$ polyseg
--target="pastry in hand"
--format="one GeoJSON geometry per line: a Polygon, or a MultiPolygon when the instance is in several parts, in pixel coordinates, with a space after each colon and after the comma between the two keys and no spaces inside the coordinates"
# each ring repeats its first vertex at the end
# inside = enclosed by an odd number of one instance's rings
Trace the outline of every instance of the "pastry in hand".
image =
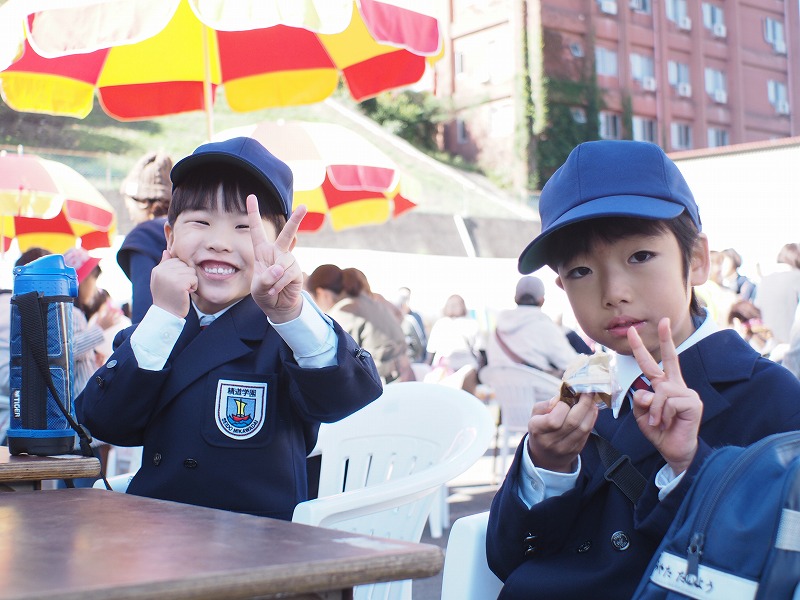
{"type": "Polygon", "coordinates": [[[560,391],[560,400],[571,406],[575,406],[581,393],[592,393],[596,394],[597,405],[601,408],[610,407],[613,387],[613,375],[611,367],[611,355],[604,353],[589,355],[580,354],[575,361],[567,367],[562,378],[562,383],[560,391]]]}

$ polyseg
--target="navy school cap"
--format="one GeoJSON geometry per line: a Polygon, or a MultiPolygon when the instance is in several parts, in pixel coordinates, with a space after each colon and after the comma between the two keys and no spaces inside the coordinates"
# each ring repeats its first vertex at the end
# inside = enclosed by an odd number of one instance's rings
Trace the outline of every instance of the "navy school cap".
{"type": "Polygon", "coordinates": [[[518,266],[520,273],[528,274],[546,265],[546,241],[554,231],[570,224],[590,219],[615,216],[660,220],[677,218],[685,210],[700,231],[701,222],[697,205],[685,179],[675,164],[658,145],[647,142],[616,140],[603,140],[582,143],[573,149],[565,162],[546,183],[540,195],[539,208],[542,229],[540,234],[527,246],[520,256],[518,266]]]}
{"type": "Polygon", "coordinates": [[[227,164],[246,170],[265,186],[280,202],[287,220],[292,212],[293,190],[293,175],[290,167],[273,155],[257,140],[247,137],[236,137],[224,141],[207,143],[200,146],[190,155],[175,163],[170,175],[173,188],[179,186],[191,171],[209,164],[227,164]]]}

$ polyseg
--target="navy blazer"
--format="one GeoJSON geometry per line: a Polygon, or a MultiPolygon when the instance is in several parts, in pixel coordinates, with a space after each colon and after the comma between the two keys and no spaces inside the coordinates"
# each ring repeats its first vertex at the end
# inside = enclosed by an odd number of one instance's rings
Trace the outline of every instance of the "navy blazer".
{"type": "Polygon", "coordinates": [[[338,343],[337,366],[306,370],[297,365],[292,352],[251,297],[246,297],[201,333],[195,311],[190,310],[184,327],[164,368],[159,371],[140,370],[129,341],[134,326],[121,332],[115,342],[120,344],[107,362],[95,374],[75,403],[78,416],[96,438],[120,446],[144,445],[142,465],[128,488],[128,493],[290,520],[296,504],[307,499],[306,455],[314,447],[320,422],[334,422],[362,408],[382,393],[382,385],[371,356],[363,350],[334,322],[338,343]]]}
{"type": "Polygon", "coordinates": [[[604,467],[591,440],[581,453],[582,468],[575,488],[558,497],[549,498],[528,509],[518,497],[517,483],[524,443],[520,445],[505,481],[493,500],[487,534],[487,555],[491,569],[505,582],[501,599],[630,599],[699,468],[713,448],[728,445],[747,445],[771,434],[800,428],[800,383],[790,371],[758,355],[737,333],[726,329],[704,339],[678,355],[683,377],[688,386],[696,391],[704,403],[699,446],[695,459],[679,485],[660,503],[654,477],[666,462],[640,431],[631,412],[616,421],[610,410],[600,411],[595,429],[622,453],[629,455],[634,465],[648,480],[647,488],[635,507],[615,485],[604,480],[604,467]]]}

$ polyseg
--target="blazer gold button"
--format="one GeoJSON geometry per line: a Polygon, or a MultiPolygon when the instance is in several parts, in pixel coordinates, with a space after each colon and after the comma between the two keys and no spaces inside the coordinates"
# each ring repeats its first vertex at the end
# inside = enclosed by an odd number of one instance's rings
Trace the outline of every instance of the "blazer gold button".
{"type": "Polygon", "coordinates": [[[591,547],[592,543],[592,542],[588,540],[584,542],[577,548],[577,553],[585,553],[589,551],[591,547]]]}
{"type": "Polygon", "coordinates": [[[183,464],[185,468],[192,469],[197,468],[198,464],[196,460],[191,458],[186,458],[188,459],[185,459],[183,464]]]}
{"type": "Polygon", "coordinates": [[[153,457],[153,463],[156,467],[157,466],[159,465],[162,459],[162,455],[159,453],[155,453],[153,457]]]}
{"type": "Polygon", "coordinates": [[[99,388],[100,386],[101,390],[104,386],[104,379],[100,376],[99,375],[95,377],[95,381],[99,388]]]}

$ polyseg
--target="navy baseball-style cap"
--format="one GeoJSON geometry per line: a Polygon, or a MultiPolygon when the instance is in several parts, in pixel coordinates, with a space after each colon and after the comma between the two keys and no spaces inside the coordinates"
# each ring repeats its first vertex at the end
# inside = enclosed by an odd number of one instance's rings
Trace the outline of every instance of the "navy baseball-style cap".
{"type": "Polygon", "coordinates": [[[170,174],[173,190],[180,185],[190,172],[200,167],[210,164],[228,164],[248,171],[270,191],[274,194],[281,204],[284,216],[288,219],[292,211],[293,193],[293,175],[290,167],[273,155],[257,140],[247,137],[239,137],[217,142],[212,142],[201,145],[190,155],[182,159],[175,164],[170,174]]]}
{"type": "Polygon", "coordinates": [[[520,256],[518,266],[520,272],[526,275],[546,265],[546,243],[549,236],[562,227],[584,220],[615,216],[663,220],[676,218],[685,211],[700,231],[701,222],[697,205],[685,179],[675,164],[658,145],[647,142],[616,140],[604,140],[583,143],[574,148],[563,165],[559,168],[542,189],[539,206],[542,229],[540,234],[527,246],[520,256]]]}

